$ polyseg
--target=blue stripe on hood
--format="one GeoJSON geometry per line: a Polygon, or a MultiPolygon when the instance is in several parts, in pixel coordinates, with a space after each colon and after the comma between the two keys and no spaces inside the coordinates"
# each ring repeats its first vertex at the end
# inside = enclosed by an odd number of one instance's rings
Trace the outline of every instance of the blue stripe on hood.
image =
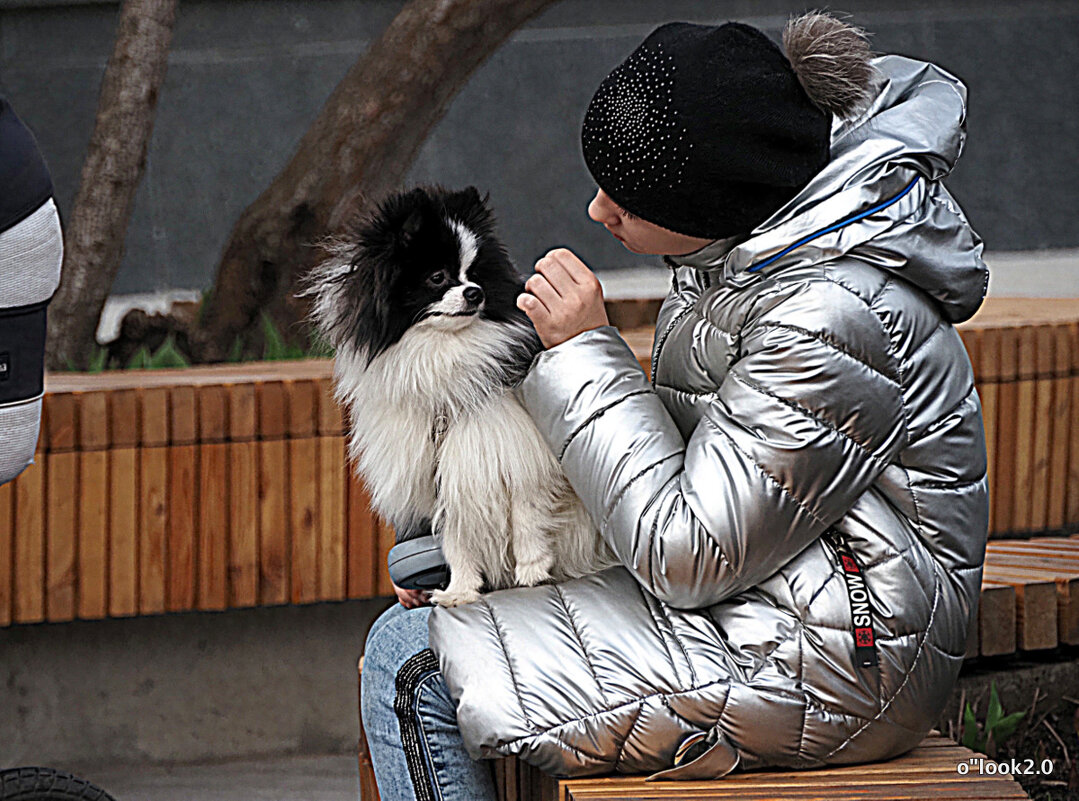
{"type": "Polygon", "coordinates": [[[893,197],[873,207],[813,233],[803,238],[776,254],[758,263],[747,268],[745,272],[756,272],[768,266],[787,254],[819,237],[865,218],[894,204],[908,194],[922,176],[918,176],[914,179],[899,193],[893,197]]]}

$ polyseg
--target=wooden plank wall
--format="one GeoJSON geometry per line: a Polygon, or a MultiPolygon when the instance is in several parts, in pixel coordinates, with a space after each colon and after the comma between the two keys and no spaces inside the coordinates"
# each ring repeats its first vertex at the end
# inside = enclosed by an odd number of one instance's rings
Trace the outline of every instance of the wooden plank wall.
{"type": "Polygon", "coordinates": [[[344,423],[331,391],[328,364],[321,364],[322,377],[293,379],[287,366],[275,369],[281,376],[223,381],[176,383],[176,376],[144,374],[146,386],[58,391],[47,394],[36,461],[13,483],[0,487],[0,625],[374,597],[391,593],[382,555],[393,541],[393,532],[374,518],[365,489],[348,471],[344,423]]]}
{"type": "MultiPolygon", "coordinates": [[[[332,395],[328,360],[220,366],[178,371],[126,371],[88,376],[50,375],[35,463],[11,484],[0,487],[0,625],[374,597],[392,592],[383,566],[394,532],[373,517],[365,489],[347,470],[344,421],[332,395]]],[[[1019,319],[959,326],[975,371],[985,422],[989,462],[991,534],[996,537],[1079,529],[1079,322],[1073,317],[1032,326],[1019,319]]],[[[623,331],[647,371],[653,331],[646,328],[623,331]]]]}

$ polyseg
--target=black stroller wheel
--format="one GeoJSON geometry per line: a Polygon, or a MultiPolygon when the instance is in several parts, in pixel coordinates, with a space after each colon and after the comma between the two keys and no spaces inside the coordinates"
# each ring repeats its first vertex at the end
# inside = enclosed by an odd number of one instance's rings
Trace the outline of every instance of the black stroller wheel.
{"type": "Polygon", "coordinates": [[[107,792],[87,781],[65,772],[43,767],[20,767],[0,771],[0,801],[116,801],[107,792]]]}

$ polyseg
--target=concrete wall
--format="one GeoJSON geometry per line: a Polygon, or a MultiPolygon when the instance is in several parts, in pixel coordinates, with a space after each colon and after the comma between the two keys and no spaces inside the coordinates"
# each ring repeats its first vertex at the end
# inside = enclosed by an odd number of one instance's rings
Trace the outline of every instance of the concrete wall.
{"type": "MultiPolygon", "coordinates": [[[[185,0],[180,7],[173,49],[144,180],[137,198],[125,260],[115,292],[208,287],[232,222],[281,167],[337,81],[401,6],[397,0],[185,0]]],[[[524,269],[549,248],[569,243],[597,268],[634,266],[639,261],[587,219],[585,208],[594,190],[579,153],[578,130],[585,107],[598,82],[658,23],[672,19],[715,22],[738,18],[777,34],[786,17],[807,5],[783,0],[563,0],[523,28],[475,74],[430,138],[410,177],[490,189],[512,255],[524,269]]],[[[1067,1],[1012,3],[995,0],[851,0],[840,7],[874,33],[874,49],[933,60],[965,79],[970,89],[967,150],[948,183],[992,251],[1079,246],[1079,81],[1079,4],[1067,1]]],[[[69,211],[94,113],[99,80],[114,34],[116,3],[0,0],[0,88],[37,133],[57,181],[62,212],[69,211]]]]}
{"type": "Polygon", "coordinates": [[[150,762],[224,758],[250,754],[343,752],[355,749],[358,731],[356,666],[369,625],[389,599],[135,618],[0,628],[0,769],[20,765],[52,765],[90,761],[150,762]]]}

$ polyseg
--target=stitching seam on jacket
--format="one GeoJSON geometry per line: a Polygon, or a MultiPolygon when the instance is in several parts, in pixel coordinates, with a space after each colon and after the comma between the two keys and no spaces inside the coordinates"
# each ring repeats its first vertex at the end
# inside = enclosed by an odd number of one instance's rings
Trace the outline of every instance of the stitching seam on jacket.
{"type": "Polygon", "coordinates": [[[919,343],[909,355],[905,361],[912,361],[918,353],[941,331],[946,331],[949,327],[943,319],[941,319],[938,324],[930,334],[920,343],[919,343]]]}
{"type": "Polygon", "coordinates": [[[924,430],[914,437],[908,439],[907,447],[910,447],[920,442],[938,429],[942,422],[955,413],[963,406],[969,403],[971,397],[976,394],[976,385],[972,383],[966,393],[954,404],[942,413],[932,422],[927,425],[924,430]]]}
{"type": "Polygon", "coordinates": [[[666,695],[660,694],[659,699],[664,708],[674,717],[683,722],[689,727],[693,729],[699,729],[701,724],[690,720],[673,708],[670,702],[670,697],[666,695]]]}
{"type": "Polygon", "coordinates": [[[864,301],[872,309],[873,306],[885,292],[889,288],[892,283],[892,276],[886,273],[884,282],[868,301],[864,301]]]}
{"type": "Polygon", "coordinates": [[[662,644],[666,654],[676,681],[681,684],[681,678],[676,664],[665,635],[664,627],[660,619],[649,600],[649,599],[639,582],[634,582],[637,586],[639,592],[645,605],[648,610],[659,635],[659,639],[662,644]]]}
{"type": "MultiPolygon", "coordinates": [[[[658,599],[658,593],[656,589],[655,574],[653,568],[653,562],[652,555],[658,524],[658,518],[656,518],[657,524],[651,527],[647,546],[649,555],[649,573],[648,577],[650,586],[653,593],[658,599]]],[[[709,535],[708,541],[715,545],[715,550],[721,562],[726,564],[733,575],[735,571],[733,566],[717,540],[709,535]]],[[[677,480],[677,476],[672,476],[670,480],[663,485],[660,490],[661,492],[670,484],[677,480]]],[[[707,532],[707,528],[701,524],[702,531],[707,532]]],[[[693,519],[698,520],[697,516],[693,513],[693,519]]],[[[692,515],[692,508],[689,510],[692,515]]]]}
{"type": "Polygon", "coordinates": [[[684,456],[684,450],[680,450],[676,452],[663,457],[652,463],[630,478],[628,482],[621,488],[605,513],[604,526],[608,522],[613,513],[632,485],[652,470],[669,460],[680,456],[684,456]]]}
{"type": "Polygon", "coordinates": [[[642,699],[639,704],[637,712],[629,729],[617,751],[612,764],[617,767],[621,760],[623,752],[639,721],[643,712],[647,699],[642,699]]]}
{"type": "Polygon", "coordinates": [[[688,390],[670,385],[660,383],[656,383],[652,386],[657,390],[664,390],[696,398],[714,396],[718,394],[718,389],[702,390],[688,390]]]}
{"type": "MultiPolygon", "coordinates": [[[[898,358],[891,340],[890,331],[883,318],[872,305],[883,295],[892,277],[888,276],[881,288],[866,305],[876,317],[889,343],[888,352],[895,364],[900,381],[899,401],[904,418],[904,428],[905,442],[904,447],[897,452],[895,462],[904,473],[906,477],[908,490],[914,510],[914,524],[920,536],[925,535],[917,495],[911,485],[911,480],[909,471],[902,461],[902,452],[911,445],[911,427],[910,412],[907,406],[905,395],[905,373],[902,362],[898,358]]],[[[859,294],[827,274],[827,270],[822,270],[822,277],[827,280],[849,291],[864,302],[867,302],[859,294]]]]}
{"type": "Polygon", "coordinates": [[[736,372],[732,371],[729,375],[736,381],[760,394],[767,396],[817,422],[843,439],[849,441],[863,451],[867,457],[886,467],[890,463],[872,451],[869,446],[855,439],[851,436],[841,431],[831,422],[817,415],[807,408],[795,402],[781,397],[769,391],[764,387],[741,376],[736,372]]]}
{"type": "Polygon", "coordinates": [[[542,730],[530,718],[524,703],[519,686],[502,633],[501,627],[498,622],[493,608],[486,599],[481,599],[484,606],[487,610],[504,655],[512,683],[526,724],[535,731],[542,730]]]}
{"type": "MultiPolygon", "coordinates": [[[[690,313],[694,311],[694,307],[696,299],[687,303],[686,307],[676,314],[671,320],[660,339],[656,340],[653,349],[653,357],[651,361],[651,374],[654,380],[656,374],[661,351],[665,344],[667,339],[679,322],[690,313]]],[[[697,316],[702,316],[699,312],[697,316]]]]}
{"type": "Polygon", "coordinates": [[[854,360],[893,385],[899,386],[898,380],[886,374],[856,354],[838,341],[832,341],[821,333],[790,324],[784,323],[759,323],[758,329],[773,329],[788,330],[813,339],[828,348],[844,355],[854,360]]]}
{"type": "MultiPolygon", "coordinates": [[[[803,716],[797,755],[799,758],[803,757],[805,736],[807,724],[809,704],[809,699],[808,694],[803,690],[804,699],[803,708],[803,716]]],[[[804,680],[804,661],[805,639],[805,626],[798,628],[799,642],[799,684],[803,686],[804,680]]]]}
{"type": "MultiPolygon", "coordinates": [[[[500,751],[505,754],[514,744],[525,741],[532,741],[545,736],[557,739],[559,744],[567,749],[599,761],[607,762],[610,760],[594,755],[589,755],[581,749],[566,743],[558,737],[557,731],[585,720],[615,713],[621,709],[639,704],[643,701],[658,697],[669,699],[697,693],[717,686],[738,683],[730,675],[698,686],[691,687],[675,692],[667,692],[657,691],[638,699],[629,700],[614,707],[575,717],[529,735],[525,735],[505,742],[500,745],[500,751]]],[[[869,723],[877,718],[870,719],[847,710],[814,701],[812,706],[833,715],[857,719],[869,723]]],[[[804,695],[797,695],[779,690],[775,688],[758,686],[753,688],[755,692],[766,693],[790,700],[800,702],[804,702],[804,695]]],[[[717,718],[721,719],[727,707],[728,694],[724,699],[723,708],[717,718]]]]}
{"type": "Polygon", "coordinates": [[[958,660],[961,659],[965,659],[965,654],[956,654],[949,652],[932,642],[927,642],[927,646],[935,650],[939,653],[949,658],[958,660]]]}
{"type": "Polygon", "coordinates": [[[568,447],[578,434],[606,412],[630,398],[638,395],[647,394],[652,390],[649,389],[640,389],[631,391],[614,401],[592,412],[577,428],[572,431],[563,444],[559,452],[558,457],[559,462],[561,462],[568,447]]]}
{"type": "Polygon", "coordinates": [[[609,706],[609,702],[590,658],[572,614],[567,604],[561,587],[556,583],[554,586],[555,593],[565,611],[573,635],[581,649],[582,655],[585,663],[596,684],[601,700],[605,706],[609,706]]]}
{"type": "Polygon", "coordinates": [[[673,620],[667,612],[662,603],[658,599],[654,601],[658,607],[662,615],[666,620],[671,631],[672,637],[679,648],[682,652],[689,670],[692,684],[696,684],[698,680],[697,676],[688,652],[678,636],[674,626],[673,620]]]}
{"type": "Polygon", "coordinates": [[[733,448],[740,454],[761,473],[763,477],[793,501],[797,506],[821,525],[827,528],[827,523],[790,490],[780,483],[774,475],[754,460],[740,447],[731,435],[708,417],[704,415],[701,419],[705,421],[729,440],[733,448]]]}

